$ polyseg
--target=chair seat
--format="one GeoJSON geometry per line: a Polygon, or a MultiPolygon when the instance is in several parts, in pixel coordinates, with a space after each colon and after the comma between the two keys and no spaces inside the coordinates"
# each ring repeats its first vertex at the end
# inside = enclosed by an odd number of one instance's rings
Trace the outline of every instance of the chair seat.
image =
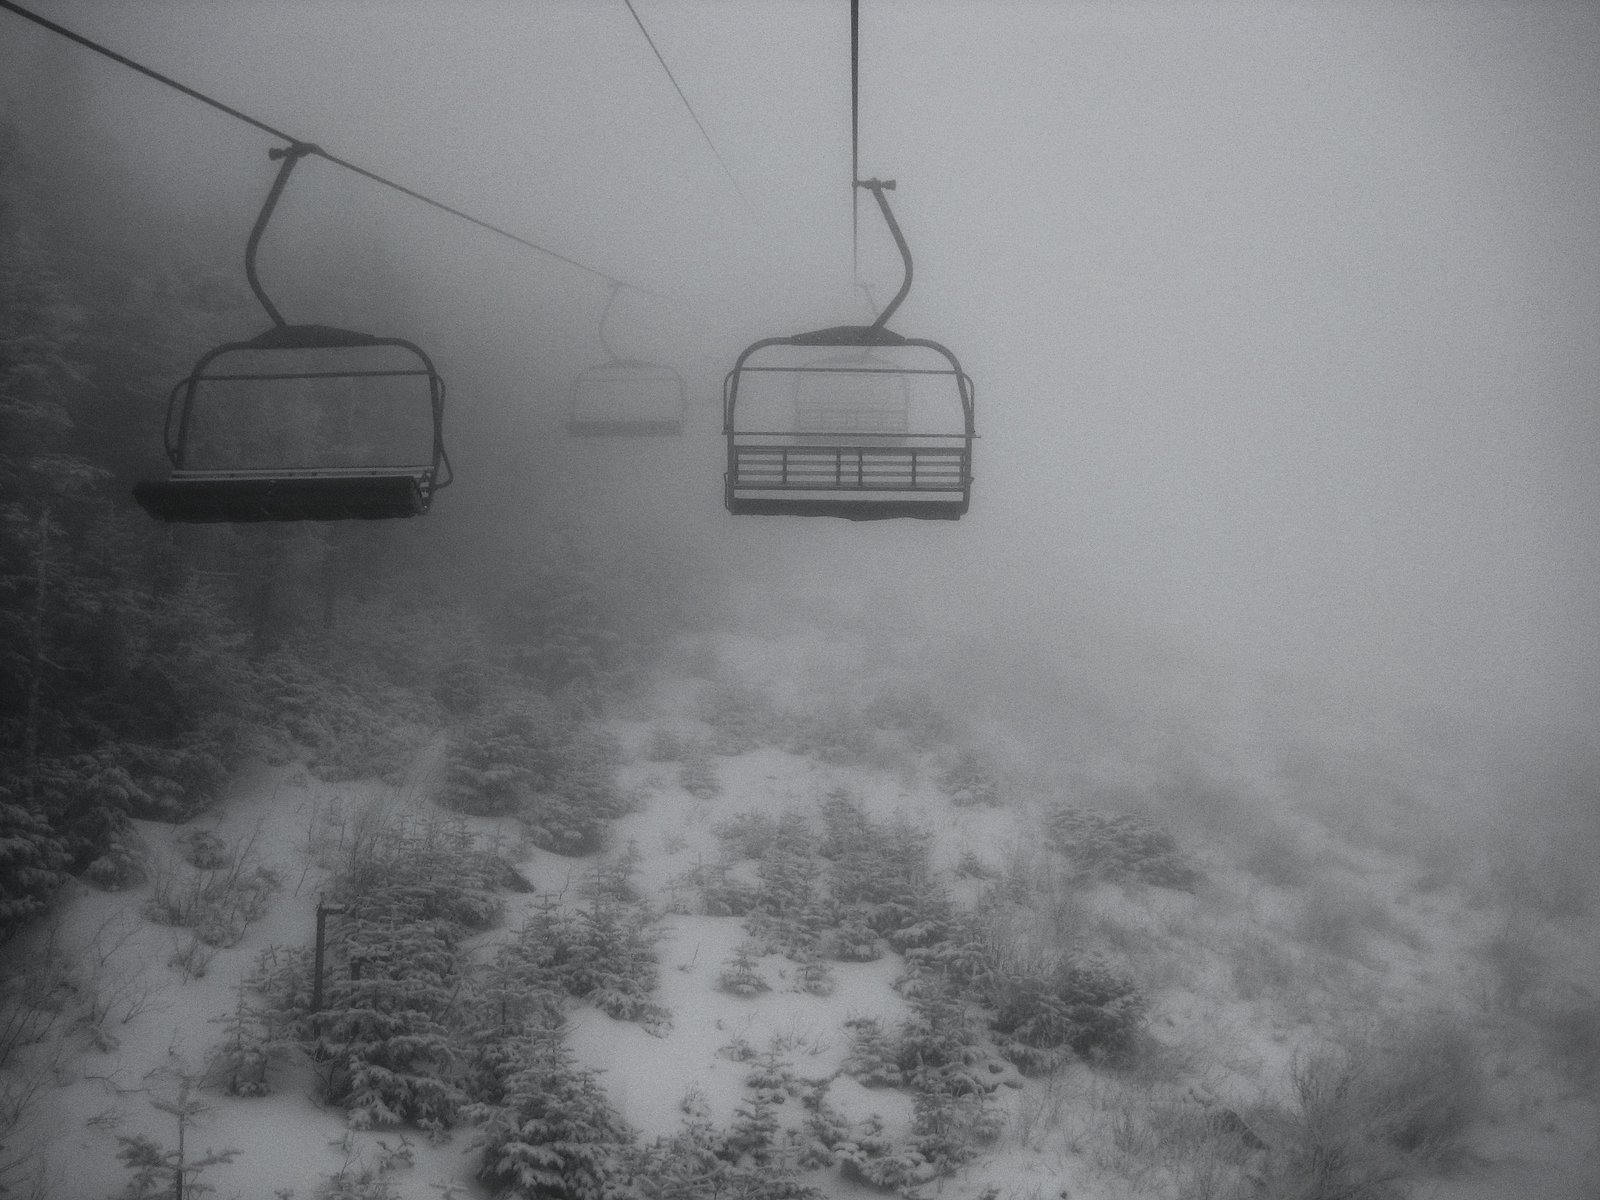
{"type": "Polygon", "coordinates": [[[962,495],[952,499],[858,499],[783,497],[732,497],[727,500],[728,511],[734,515],[833,517],[854,521],[869,521],[908,518],[934,520],[957,520],[968,511],[968,497],[962,495]]]}
{"type": "Polygon", "coordinates": [[[580,437],[669,437],[681,435],[683,428],[682,419],[581,419],[576,417],[569,420],[567,428],[568,435],[580,437]]]}
{"type": "Polygon", "coordinates": [[[175,472],[166,480],[140,482],[132,491],[137,502],[154,517],[171,523],[238,523],[392,519],[422,515],[431,501],[430,472],[427,468],[374,468],[357,470],[270,472],[175,472]]]}

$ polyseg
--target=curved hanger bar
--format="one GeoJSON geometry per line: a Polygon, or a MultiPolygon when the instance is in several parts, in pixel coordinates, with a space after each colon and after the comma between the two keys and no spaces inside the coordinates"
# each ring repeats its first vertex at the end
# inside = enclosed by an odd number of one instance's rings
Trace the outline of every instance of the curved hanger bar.
{"type": "Polygon", "coordinates": [[[885,192],[894,189],[896,181],[866,180],[857,180],[855,187],[868,189],[873,193],[903,259],[905,274],[900,290],[890,302],[878,315],[871,328],[876,331],[884,329],[887,322],[909,293],[913,276],[913,263],[908,245],[886,199],[885,192]]]}
{"type": "Polygon", "coordinates": [[[282,160],[282,164],[249,236],[246,252],[246,275],[251,289],[276,327],[284,327],[288,324],[262,288],[256,269],[256,256],[259,243],[296,162],[309,153],[321,153],[320,148],[310,143],[292,142],[288,147],[269,149],[269,158],[282,160]]]}

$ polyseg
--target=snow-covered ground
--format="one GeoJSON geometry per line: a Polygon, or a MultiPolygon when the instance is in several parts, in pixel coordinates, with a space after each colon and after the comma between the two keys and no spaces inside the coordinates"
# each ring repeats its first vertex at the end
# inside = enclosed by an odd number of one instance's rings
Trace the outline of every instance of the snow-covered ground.
{"type": "MultiPolygon", "coordinates": [[[[1046,1200],[1180,1194],[1159,1146],[1133,1144],[1127,1122],[1156,1098],[1190,1092],[1234,1107],[1283,1093],[1294,1056],[1334,1033],[1428,1012],[1450,1013],[1478,1040],[1488,1096],[1470,1137],[1474,1153],[1453,1175],[1424,1179],[1417,1193],[1445,1200],[1591,1200],[1600,1195],[1600,1106],[1593,1076],[1582,1082],[1537,1025],[1532,1008],[1497,994],[1494,947],[1520,946],[1542,974],[1534,988],[1593,1006],[1597,985],[1596,938],[1582,915],[1527,917],[1496,896],[1469,857],[1429,856],[1431,841],[1387,835],[1371,821],[1330,819],[1329,808],[1288,804],[1265,773],[1243,779],[1230,799],[1197,794],[1187,810],[1168,798],[1152,812],[1202,865],[1205,881],[1190,892],[1109,883],[1079,888],[1069,898],[1090,940],[1117,953],[1150,999],[1151,1054],[1144,1070],[1112,1073],[1073,1063],[1049,1078],[1013,1078],[995,1094],[1004,1116],[1000,1138],[930,1191],[953,1199],[1046,1200]]],[[[720,971],[746,936],[739,919],[675,910],[686,873],[725,854],[713,826],[737,812],[803,810],[845,785],[876,818],[903,817],[933,833],[933,861],[963,895],[951,869],[964,855],[998,871],[1039,871],[1039,813],[1053,799],[1089,806],[1148,786],[1149,764],[1105,755],[1075,779],[1045,752],[1030,760],[1012,746],[1007,804],[957,808],[937,786],[929,754],[873,766],[828,764],[768,746],[716,759],[721,795],[700,800],[679,786],[673,766],[648,759],[653,728],[699,729],[695,703],[706,683],[684,666],[612,723],[627,752],[620,783],[647,799],[615,826],[612,849],[637,848],[636,888],[662,912],[657,1001],[672,1012],[671,1028],[656,1035],[582,1005],[571,1013],[569,1042],[581,1064],[601,1070],[611,1102],[647,1138],[679,1129],[684,1099],[696,1094],[717,1123],[733,1116],[746,1071],[725,1052],[736,1041],[779,1052],[801,1078],[835,1076],[848,1049],[847,1018],[903,1016],[899,957],[834,965],[835,988],[826,997],[797,989],[793,964],[771,955],[757,963],[771,990],[744,998],[719,987],[720,971]]],[[[174,1118],[153,1103],[177,1096],[177,1070],[200,1068],[261,949],[311,941],[318,893],[332,872],[325,831],[371,805],[428,811],[439,776],[441,747],[423,747],[404,786],[319,783],[295,763],[254,768],[198,826],[250,847],[253,861],[275,873],[282,887],[237,945],[213,952],[200,975],[174,966],[189,938],[140,915],[151,884],[116,893],[74,884],[54,920],[4,949],[12,979],[57,957],[68,969],[53,982],[62,1019],[17,1065],[39,1082],[9,1154],[37,1148],[47,1166],[48,1196],[72,1200],[115,1196],[129,1175],[116,1158],[119,1134],[174,1141],[174,1118]],[[92,996],[96,1020],[68,1019],[92,996]]],[[[343,1111],[319,1106],[308,1062],[280,1067],[272,1095],[244,1100],[205,1091],[188,1147],[238,1150],[202,1175],[221,1197],[315,1196],[320,1182],[356,1155],[371,1163],[406,1139],[413,1165],[386,1176],[398,1197],[477,1196],[470,1128],[437,1145],[416,1131],[347,1132],[343,1111]]],[[[731,636],[699,653],[792,706],[819,680],[840,678],[854,661],[849,648],[798,633],[781,640],[731,636]]],[[[536,891],[508,897],[504,922],[479,940],[486,951],[550,893],[572,896],[587,864],[531,849],[518,867],[536,891]]],[[[910,1096],[836,1078],[829,1099],[852,1121],[877,1112],[890,1133],[910,1126],[910,1096]]],[[[1407,819],[1443,846],[1448,780],[1407,819]]],[[[138,824],[153,860],[177,863],[180,827],[138,824]]],[[[809,1180],[837,1197],[872,1194],[828,1170],[809,1180]]],[[[475,820],[478,835],[518,845],[513,821],[475,820]]]]}

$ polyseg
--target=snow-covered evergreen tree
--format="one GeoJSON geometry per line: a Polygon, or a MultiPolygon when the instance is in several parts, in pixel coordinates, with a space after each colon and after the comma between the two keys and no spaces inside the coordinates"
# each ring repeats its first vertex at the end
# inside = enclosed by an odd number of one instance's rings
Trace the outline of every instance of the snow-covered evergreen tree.
{"type": "Polygon", "coordinates": [[[23,801],[14,787],[0,781],[0,943],[7,938],[25,922],[43,910],[50,895],[66,878],[62,870],[68,859],[66,850],[46,819],[23,801]]]}
{"type": "Polygon", "coordinates": [[[570,1052],[553,1030],[532,1030],[519,1035],[515,1042],[519,1065],[506,1078],[504,1096],[498,1105],[478,1110],[487,1119],[477,1143],[484,1149],[478,1177],[500,1200],[611,1200],[625,1173],[624,1153],[634,1136],[610,1104],[595,1073],[577,1067],[570,1052]]]}

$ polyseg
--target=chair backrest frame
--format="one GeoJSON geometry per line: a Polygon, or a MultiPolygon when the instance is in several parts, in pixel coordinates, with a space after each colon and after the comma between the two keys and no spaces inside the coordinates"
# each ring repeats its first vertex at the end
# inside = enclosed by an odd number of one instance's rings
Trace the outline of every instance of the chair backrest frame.
{"type": "MultiPolygon", "coordinates": [[[[164,448],[174,471],[193,471],[189,456],[194,412],[201,383],[223,377],[206,374],[213,363],[231,353],[293,353],[309,350],[399,348],[414,357],[420,366],[407,370],[362,371],[358,370],[307,371],[287,370],[258,372],[254,377],[265,383],[297,379],[352,379],[377,375],[416,376],[427,378],[431,442],[430,464],[419,483],[426,497],[451,482],[452,474],[443,439],[444,382],[429,356],[415,343],[403,338],[379,336],[320,325],[294,325],[280,324],[253,338],[221,344],[202,355],[188,375],[171,389],[163,432],[164,448]]],[[[286,473],[301,470],[294,464],[282,464],[286,473]]]]}

